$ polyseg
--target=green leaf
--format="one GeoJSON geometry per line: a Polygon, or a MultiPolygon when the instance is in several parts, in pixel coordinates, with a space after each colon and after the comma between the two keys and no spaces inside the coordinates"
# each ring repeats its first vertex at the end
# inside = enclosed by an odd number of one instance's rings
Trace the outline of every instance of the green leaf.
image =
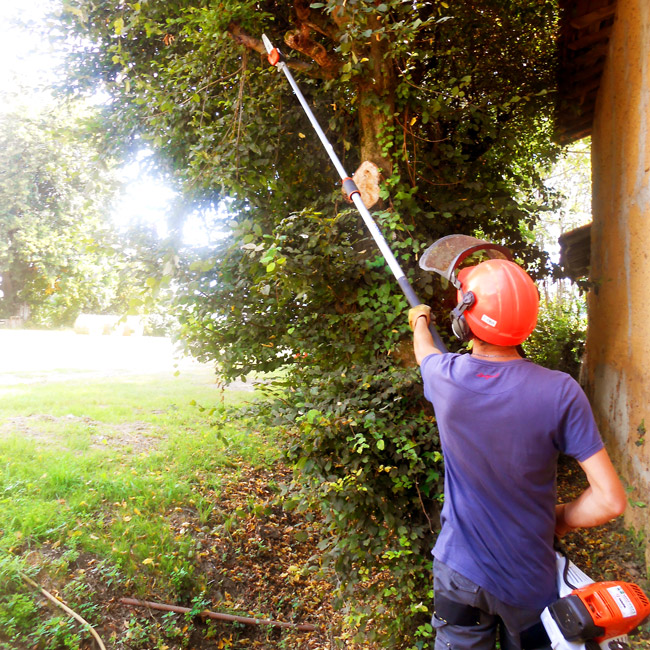
{"type": "Polygon", "coordinates": [[[321,412],[319,410],[315,409],[311,409],[306,413],[306,418],[309,424],[313,424],[316,418],[320,417],[321,416],[321,412]]]}

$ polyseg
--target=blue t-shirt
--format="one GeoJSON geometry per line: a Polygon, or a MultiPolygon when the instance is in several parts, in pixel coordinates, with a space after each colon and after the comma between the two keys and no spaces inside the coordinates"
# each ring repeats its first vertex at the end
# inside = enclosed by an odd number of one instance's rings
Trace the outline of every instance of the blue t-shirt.
{"type": "Polygon", "coordinates": [[[433,404],[445,462],[445,500],[441,516],[442,528],[433,551],[435,557],[507,603],[524,608],[543,608],[557,597],[553,545],[555,519],[557,458],[561,452],[582,462],[603,448],[587,397],[578,384],[567,374],[543,368],[523,359],[499,363],[481,360],[466,354],[431,354],[421,364],[425,397],[433,404]]]}

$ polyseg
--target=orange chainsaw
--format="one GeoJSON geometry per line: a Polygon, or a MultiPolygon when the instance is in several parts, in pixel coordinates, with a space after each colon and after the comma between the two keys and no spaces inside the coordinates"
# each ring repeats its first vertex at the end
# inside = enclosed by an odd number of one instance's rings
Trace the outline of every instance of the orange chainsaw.
{"type": "Polygon", "coordinates": [[[548,606],[541,614],[541,619],[553,650],[626,650],[630,648],[627,635],[643,623],[650,615],[650,600],[637,584],[621,581],[595,582],[573,564],[570,560],[560,553],[556,553],[559,600],[548,606]]]}

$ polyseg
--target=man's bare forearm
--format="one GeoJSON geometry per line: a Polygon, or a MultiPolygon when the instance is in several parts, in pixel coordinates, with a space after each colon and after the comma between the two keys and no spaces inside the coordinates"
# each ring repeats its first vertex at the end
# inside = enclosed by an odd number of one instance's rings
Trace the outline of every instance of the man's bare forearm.
{"type": "Polygon", "coordinates": [[[580,463],[587,476],[590,485],[576,500],[556,506],[556,535],[561,536],[575,528],[584,528],[597,526],[605,523],[619,516],[624,512],[626,505],[626,498],[625,491],[605,449],[602,449],[587,460],[580,463]]]}
{"type": "Polygon", "coordinates": [[[441,352],[435,345],[431,334],[429,330],[427,319],[423,317],[417,319],[414,325],[414,333],[413,344],[416,361],[419,366],[426,356],[436,353],[436,354],[440,354],[441,352]]]}

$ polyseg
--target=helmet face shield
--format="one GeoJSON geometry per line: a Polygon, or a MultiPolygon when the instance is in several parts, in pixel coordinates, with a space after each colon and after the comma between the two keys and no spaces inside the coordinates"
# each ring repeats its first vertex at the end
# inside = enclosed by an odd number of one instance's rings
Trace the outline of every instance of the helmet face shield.
{"type": "Polygon", "coordinates": [[[512,255],[506,247],[465,235],[449,235],[438,240],[428,247],[418,262],[421,269],[437,273],[453,284],[456,288],[460,288],[455,272],[461,262],[480,250],[490,259],[512,259],[512,255]]]}

